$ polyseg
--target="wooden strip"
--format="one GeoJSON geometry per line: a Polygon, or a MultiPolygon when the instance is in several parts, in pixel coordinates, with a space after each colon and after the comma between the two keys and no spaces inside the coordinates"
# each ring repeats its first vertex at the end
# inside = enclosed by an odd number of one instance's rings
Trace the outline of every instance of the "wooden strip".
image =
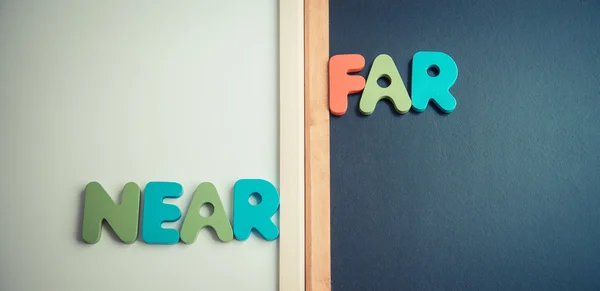
{"type": "Polygon", "coordinates": [[[280,138],[280,170],[279,174],[280,198],[279,277],[279,291],[305,291],[304,224],[304,92],[303,82],[304,78],[304,27],[303,0],[279,0],[279,74],[280,126],[279,130],[280,138]]]}
{"type": "Polygon", "coordinates": [[[331,291],[330,216],[330,149],[328,97],[328,71],[327,67],[329,56],[329,0],[305,0],[305,70],[304,74],[305,86],[305,192],[306,215],[305,219],[306,229],[306,291],[331,291]]]}

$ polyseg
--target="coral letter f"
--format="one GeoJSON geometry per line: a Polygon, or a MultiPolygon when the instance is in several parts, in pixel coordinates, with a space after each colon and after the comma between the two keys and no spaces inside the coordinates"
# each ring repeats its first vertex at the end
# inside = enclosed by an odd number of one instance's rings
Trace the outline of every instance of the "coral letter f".
{"type": "Polygon", "coordinates": [[[359,54],[345,54],[332,56],[329,62],[329,107],[332,114],[339,116],[345,114],[348,106],[348,95],[361,92],[365,86],[365,79],[359,75],[348,75],[348,73],[354,72],[358,72],[364,68],[365,64],[365,60],[363,56],[359,54]]]}

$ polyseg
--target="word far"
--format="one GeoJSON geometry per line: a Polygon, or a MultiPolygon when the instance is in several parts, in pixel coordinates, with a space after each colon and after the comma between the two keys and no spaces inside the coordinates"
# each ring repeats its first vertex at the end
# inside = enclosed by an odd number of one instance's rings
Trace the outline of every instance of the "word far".
{"type": "Polygon", "coordinates": [[[412,86],[410,96],[393,60],[389,55],[383,54],[377,56],[374,61],[366,80],[361,75],[349,75],[349,73],[361,72],[365,65],[365,58],[359,54],[344,54],[331,57],[329,63],[329,107],[332,114],[340,116],[346,113],[348,105],[348,95],[363,92],[358,106],[362,114],[369,115],[373,113],[378,102],[382,99],[387,99],[392,103],[396,111],[401,114],[407,113],[411,107],[418,112],[423,112],[431,100],[439,109],[446,113],[450,113],[455,109],[457,102],[449,91],[457,79],[458,73],[457,65],[449,55],[439,52],[419,51],[413,57],[411,82],[412,86]],[[390,85],[382,87],[378,84],[378,80],[383,78],[390,85]]]}
{"type": "MultiPolygon", "coordinates": [[[[234,186],[233,228],[226,214],[219,195],[214,185],[209,182],[201,183],[197,188],[194,193],[183,222],[180,231],[172,228],[162,228],[162,223],[178,221],[181,217],[181,211],[176,205],[163,203],[164,198],[179,198],[183,192],[183,188],[179,183],[171,182],[149,182],[144,189],[143,206],[143,218],[141,228],[142,239],[149,244],[174,244],[181,241],[187,244],[193,243],[202,228],[211,227],[222,242],[233,241],[234,233],[237,240],[246,240],[254,228],[266,240],[271,241],[276,239],[279,235],[279,229],[271,219],[279,208],[279,195],[275,187],[269,182],[259,179],[243,179],[237,181],[234,186]],[[213,213],[207,217],[200,215],[200,208],[206,204],[213,205],[213,213]],[[253,205],[248,200],[254,194],[259,204],[253,205]]],[[[127,243],[134,243],[138,237],[138,230],[141,195],[141,191],[137,184],[130,182],[123,187],[122,195],[120,204],[116,204],[100,184],[96,182],[90,182],[85,188],[84,211],[82,229],[82,237],[85,242],[92,244],[97,243],[100,239],[103,221],[107,222],[122,242],[127,243]]]]}

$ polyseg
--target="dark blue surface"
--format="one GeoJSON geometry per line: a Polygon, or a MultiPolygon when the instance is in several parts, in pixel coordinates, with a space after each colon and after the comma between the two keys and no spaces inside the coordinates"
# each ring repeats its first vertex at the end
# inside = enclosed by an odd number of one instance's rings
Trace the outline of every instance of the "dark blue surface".
{"type": "Polygon", "coordinates": [[[476,290],[481,291],[553,290],[600,291],[600,1],[514,1],[464,1],[330,0],[330,54],[359,53],[366,57],[367,67],[360,73],[365,77],[375,56],[383,52],[393,57],[405,82],[409,84],[409,62],[418,50],[443,51],[452,56],[459,67],[459,78],[451,91],[459,103],[453,113],[445,115],[430,107],[425,112],[397,115],[387,102],[381,101],[372,116],[359,116],[357,96],[349,97],[349,111],[342,117],[331,117],[332,286],[334,291],[476,290]]]}

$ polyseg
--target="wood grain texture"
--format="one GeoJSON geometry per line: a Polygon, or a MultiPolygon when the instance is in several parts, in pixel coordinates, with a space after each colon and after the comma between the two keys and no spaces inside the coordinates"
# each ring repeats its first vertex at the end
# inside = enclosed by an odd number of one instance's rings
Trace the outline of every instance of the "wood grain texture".
{"type": "Polygon", "coordinates": [[[305,291],[305,270],[304,245],[305,241],[304,212],[304,109],[303,97],[304,93],[303,81],[304,75],[304,25],[303,0],[279,0],[279,71],[280,129],[280,212],[279,263],[279,291],[305,291]]]}
{"type": "Polygon", "coordinates": [[[326,291],[331,290],[331,262],[330,239],[330,158],[329,123],[327,69],[329,54],[329,0],[304,0],[305,51],[305,83],[304,87],[305,97],[305,197],[306,211],[305,215],[306,233],[306,291],[326,291]]]}

